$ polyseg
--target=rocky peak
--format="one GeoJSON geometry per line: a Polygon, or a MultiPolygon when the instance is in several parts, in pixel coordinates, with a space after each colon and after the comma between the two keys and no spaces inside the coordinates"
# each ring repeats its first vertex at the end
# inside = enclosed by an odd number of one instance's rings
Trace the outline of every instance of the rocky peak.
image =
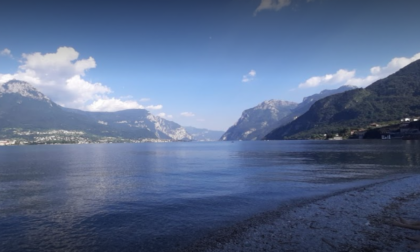
{"type": "Polygon", "coordinates": [[[297,105],[297,103],[288,101],[278,100],[273,99],[262,102],[254,108],[256,109],[260,109],[264,110],[269,109],[277,109],[280,107],[290,106],[293,105],[297,105]]]}
{"type": "Polygon", "coordinates": [[[20,94],[21,96],[30,98],[38,100],[43,100],[50,101],[50,99],[40,92],[38,90],[28,83],[23,81],[16,80],[12,80],[0,85],[0,96],[3,94],[20,94]]]}

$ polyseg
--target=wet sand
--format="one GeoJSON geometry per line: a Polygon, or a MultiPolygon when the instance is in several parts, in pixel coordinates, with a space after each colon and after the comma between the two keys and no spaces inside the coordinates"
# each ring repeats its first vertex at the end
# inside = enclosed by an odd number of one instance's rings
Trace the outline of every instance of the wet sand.
{"type": "Polygon", "coordinates": [[[285,205],[274,211],[264,213],[227,228],[219,230],[180,251],[206,251],[211,252],[234,251],[420,251],[410,246],[419,243],[406,238],[412,236],[420,236],[420,231],[411,230],[394,226],[387,223],[400,217],[410,220],[420,220],[420,175],[407,175],[403,177],[390,178],[374,184],[344,191],[320,198],[303,200],[285,205]]]}

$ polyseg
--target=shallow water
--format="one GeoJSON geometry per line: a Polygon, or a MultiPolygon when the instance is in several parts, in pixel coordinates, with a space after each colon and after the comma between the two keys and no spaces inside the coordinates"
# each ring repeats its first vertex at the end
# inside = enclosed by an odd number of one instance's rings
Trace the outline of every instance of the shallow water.
{"type": "Polygon", "coordinates": [[[268,142],[160,143],[126,144],[16,146],[0,147],[0,251],[47,251],[51,250],[106,251],[172,251],[197,239],[209,232],[227,226],[261,212],[273,209],[287,201],[331,193],[335,191],[371,182],[393,174],[420,172],[420,142],[416,141],[272,141],[268,142]]]}

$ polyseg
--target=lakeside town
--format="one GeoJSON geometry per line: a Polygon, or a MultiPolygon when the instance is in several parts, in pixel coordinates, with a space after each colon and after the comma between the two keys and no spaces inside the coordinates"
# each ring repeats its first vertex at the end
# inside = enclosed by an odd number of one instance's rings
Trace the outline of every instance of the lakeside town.
{"type": "Polygon", "coordinates": [[[52,144],[87,144],[110,143],[133,143],[156,142],[170,142],[173,140],[167,139],[155,139],[151,138],[133,139],[127,139],[115,137],[109,137],[87,136],[84,132],[80,131],[57,130],[39,131],[33,131],[29,130],[25,131],[17,130],[13,130],[13,137],[5,139],[0,139],[0,146],[21,145],[29,145],[52,144]]]}
{"type": "MultiPolygon", "coordinates": [[[[154,143],[161,142],[172,142],[175,140],[167,139],[155,139],[151,138],[133,139],[128,139],[116,137],[105,137],[91,136],[82,131],[57,130],[37,131],[26,130],[26,131],[15,129],[13,132],[12,137],[0,139],[0,146],[23,145],[59,144],[79,144],[122,143],[141,143],[150,142],[154,143]]],[[[331,140],[358,139],[384,139],[382,140],[398,139],[409,140],[420,139],[420,117],[406,117],[397,121],[381,123],[371,123],[368,127],[360,129],[354,129],[349,132],[345,132],[332,135],[324,134],[324,139],[331,140]]]]}
{"type": "Polygon", "coordinates": [[[384,123],[371,123],[367,129],[361,129],[352,131],[349,139],[380,139],[384,140],[397,139],[411,140],[420,139],[420,117],[408,117],[400,119],[399,121],[384,123]]]}

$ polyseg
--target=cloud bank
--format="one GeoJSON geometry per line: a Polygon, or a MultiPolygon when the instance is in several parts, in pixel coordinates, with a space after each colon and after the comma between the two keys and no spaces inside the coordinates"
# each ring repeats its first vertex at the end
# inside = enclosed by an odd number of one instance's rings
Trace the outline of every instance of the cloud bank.
{"type": "Polygon", "coordinates": [[[351,71],[340,69],[334,74],[328,74],[324,76],[318,76],[312,77],[307,80],[303,83],[299,84],[299,88],[303,88],[316,87],[321,85],[342,83],[354,77],[356,72],[355,70],[351,71]]]}
{"type": "Polygon", "coordinates": [[[376,81],[384,78],[394,73],[400,69],[415,61],[420,59],[420,52],[410,58],[402,57],[392,59],[386,66],[375,66],[370,69],[370,75],[363,77],[355,77],[356,73],[356,70],[350,71],[343,69],[338,70],[335,74],[328,74],[324,76],[317,76],[309,78],[298,86],[300,88],[308,88],[317,87],[323,85],[349,85],[361,87],[365,87],[371,84],[376,81]]]}
{"type": "MultiPolygon", "coordinates": [[[[4,74],[0,73],[0,84],[4,83],[10,80],[15,79],[25,81],[31,84],[59,104],[68,107],[92,111],[116,111],[124,109],[145,108],[135,100],[125,100],[117,98],[109,97],[112,92],[111,88],[98,82],[91,82],[84,79],[84,77],[89,70],[97,67],[94,58],[90,57],[86,59],[79,59],[79,54],[74,48],[68,47],[59,47],[55,53],[49,53],[43,54],[39,52],[28,54],[22,54],[21,64],[15,74],[4,74]]],[[[11,55],[10,49],[5,48],[0,55],[11,55]]],[[[162,105],[152,106],[147,109],[161,109],[162,105]]]]}

